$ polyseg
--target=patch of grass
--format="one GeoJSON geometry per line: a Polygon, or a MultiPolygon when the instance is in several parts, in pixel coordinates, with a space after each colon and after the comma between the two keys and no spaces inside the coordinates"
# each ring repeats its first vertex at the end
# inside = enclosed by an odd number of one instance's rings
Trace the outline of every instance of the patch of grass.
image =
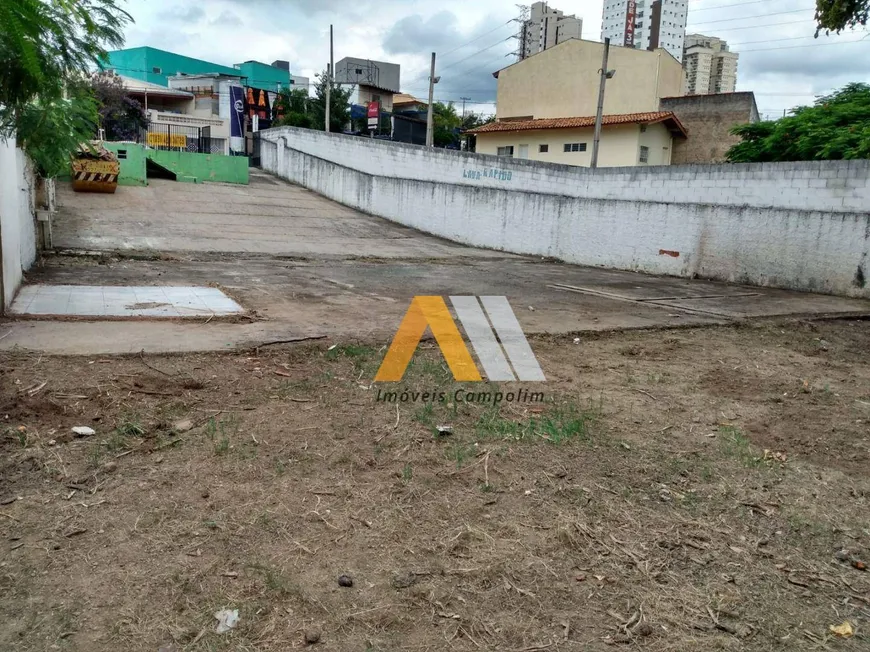
{"type": "Polygon", "coordinates": [[[724,454],[737,460],[744,466],[750,468],[755,468],[761,466],[763,462],[763,458],[755,454],[749,439],[740,429],[733,426],[721,426],[718,431],[720,436],[720,446],[724,454]]]}
{"type": "Polygon", "coordinates": [[[18,429],[6,428],[4,435],[6,437],[11,437],[17,440],[19,444],[22,448],[26,448],[28,443],[28,438],[26,430],[22,429],[18,429]]]}
{"type": "Polygon", "coordinates": [[[107,450],[111,452],[121,452],[131,449],[130,438],[141,438],[146,434],[146,430],[137,417],[133,415],[129,415],[124,417],[117,427],[110,433],[104,444],[107,450]]]}
{"type": "Polygon", "coordinates": [[[289,596],[299,596],[301,593],[301,589],[290,580],[279,570],[264,564],[255,563],[253,564],[248,564],[247,568],[258,573],[262,576],[265,587],[271,592],[278,595],[289,596]]]}
{"type": "Polygon", "coordinates": [[[453,380],[452,373],[446,363],[441,357],[436,358],[426,357],[424,355],[415,355],[411,360],[406,371],[406,380],[413,383],[422,382],[430,386],[434,382],[439,388],[450,384],[453,380]]]}
{"type": "Polygon", "coordinates": [[[354,372],[369,376],[374,376],[376,360],[373,359],[377,352],[376,348],[369,346],[352,344],[338,346],[326,352],[326,359],[332,361],[343,358],[348,359],[352,362],[354,372]]]}
{"type": "Polygon", "coordinates": [[[137,417],[127,417],[120,423],[116,429],[116,432],[121,435],[128,437],[140,437],[144,435],[146,431],[137,417]]]}
{"type": "Polygon", "coordinates": [[[458,468],[463,466],[467,460],[474,457],[476,453],[476,449],[467,443],[458,440],[452,442],[447,448],[445,453],[448,459],[456,463],[458,468]]]}
{"type": "Polygon", "coordinates": [[[584,410],[572,405],[552,407],[549,412],[537,417],[532,417],[525,421],[516,421],[502,418],[497,408],[490,409],[481,416],[475,426],[476,436],[481,439],[506,439],[518,441],[528,441],[541,438],[556,446],[575,440],[587,441],[591,439],[590,426],[597,419],[598,411],[594,409],[584,410]]]}
{"type": "Polygon", "coordinates": [[[364,358],[372,356],[377,352],[375,348],[368,346],[352,344],[346,345],[339,345],[327,351],[326,356],[327,360],[333,360],[341,357],[354,358],[364,358]]]}
{"type": "Polygon", "coordinates": [[[230,441],[228,437],[223,435],[217,439],[214,444],[214,454],[219,456],[227,453],[230,447],[230,441]]]}
{"type": "Polygon", "coordinates": [[[413,420],[418,422],[428,427],[432,427],[434,422],[434,403],[428,402],[422,407],[416,410],[413,416],[413,420]]]}
{"type": "Polygon", "coordinates": [[[410,463],[406,463],[403,467],[401,474],[402,480],[405,484],[409,483],[413,477],[413,469],[410,463]]]}
{"type": "Polygon", "coordinates": [[[712,467],[709,462],[704,462],[701,466],[699,472],[700,478],[706,482],[710,482],[714,476],[714,472],[712,467]]]}
{"type": "Polygon", "coordinates": [[[95,444],[88,450],[88,466],[93,469],[98,468],[101,464],[104,456],[104,452],[102,444],[95,444]]]}
{"type": "Polygon", "coordinates": [[[224,419],[218,420],[214,417],[210,418],[205,427],[205,432],[213,444],[214,454],[219,456],[227,453],[231,446],[231,442],[230,435],[238,432],[239,426],[238,419],[235,414],[230,414],[224,419]]]}

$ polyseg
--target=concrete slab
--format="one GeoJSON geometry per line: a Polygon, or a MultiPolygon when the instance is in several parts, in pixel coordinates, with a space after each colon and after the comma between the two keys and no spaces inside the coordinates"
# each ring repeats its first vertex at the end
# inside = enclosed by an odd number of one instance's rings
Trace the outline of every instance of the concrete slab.
{"type": "Polygon", "coordinates": [[[331,201],[305,189],[263,174],[252,173],[249,186],[225,184],[188,184],[151,178],[148,187],[119,187],[114,194],[74,193],[68,184],[59,184],[57,194],[59,209],[52,226],[54,246],[61,249],[113,251],[224,252],[306,257],[359,257],[388,258],[511,257],[507,254],[469,248],[364,214],[331,201]]]}
{"type": "MultiPolygon", "coordinates": [[[[584,267],[464,247],[368,216],[286,183],[261,174],[253,174],[250,186],[197,185],[155,181],[147,188],[119,188],[116,195],[79,195],[60,189],[62,208],[55,226],[56,245],[73,249],[122,251],[141,248],[155,259],[137,259],[125,255],[103,258],[64,256],[49,257],[28,275],[31,283],[57,285],[97,285],[110,287],[130,285],[162,289],[168,300],[171,286],[217,286],[237,298],[261,320],[251,324],[142,322],[64,322],[40,321],[0,323],[0,349],[25,348],[55,353],[97,354],[147,351],[160,352],[217,350],[303,336],[325,336],[337,342],[360,338],[390,340],[414,295],[506,295],[524,331],[529,335],[577,333],[600,330],[722,324],[736,319],[798,315],[870,315],[870,302],[795,292],[584,267]]],[[[94,307],[94,298],[81,298],[65,309],[80,310],[79,303],[94,307]]]]}
{"type": "Polygon", "coordinates": [[[165,318],[228,316],[245,312],[240,305],[217,288],[188,286],[96,286],[39,284],[24,286],[17,295],[11,308],[13,314],[30,316],[101,317],[138,318],[142,317],[165,318]]]}

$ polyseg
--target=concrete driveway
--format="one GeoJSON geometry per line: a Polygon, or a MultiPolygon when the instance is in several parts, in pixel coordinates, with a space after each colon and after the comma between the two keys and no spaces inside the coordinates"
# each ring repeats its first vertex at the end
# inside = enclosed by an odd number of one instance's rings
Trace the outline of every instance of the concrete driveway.
{"type": "Polygon", "coordinates": [[[148,187],[120,187],[111,195],[74,193],[65,183],[59,188],[58,197],[61,208],[53,227],[54,245],[61,249],[114,251],[187,252],[223,252],[295,257],[442,258],[457,256],[493,256],[491,252],[469,249],[359,212],[328,200],[306,189],[289,184],[265,174],[252,173],[249,186],[229,184],[189,184],[152,178],[148,187]]]}
{"type": "Polygon", "coordinates": [[[18,321],[0,325],[0,348],[21,347],[61,353],[215,350],[299,337],[326,336],[333,339],[373,338],[389,342],[413,295],[507,295],[526,333],[564,334],[595,330],[714,324],[741,319],[790,315],[813,316],[870,314],[870,302],[827,296],[577,266],[461,246],[344,207],[311,192],[262,174],[253,174],[250,187],[215,184],[194,185],[154,180],[148,188],[120,188],[116,195],[76,194],[63,187],[59,193],[61,209],[54,226],[55,245],[73,255],[48,256],[43,265],[28,275],[28,282],[79,285],[213,285],[221,288],[248,309],[249,318],[238,322],[78,321],[18,321]]]}

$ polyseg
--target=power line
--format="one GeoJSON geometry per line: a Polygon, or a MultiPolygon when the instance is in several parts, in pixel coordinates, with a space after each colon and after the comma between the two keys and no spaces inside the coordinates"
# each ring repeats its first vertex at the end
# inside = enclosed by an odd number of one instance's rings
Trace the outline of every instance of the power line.
{"type": "Polygon", "coordinates": [[[439,72],[443,72],[475,56],[491,49],[515,37],[512,35],[495,43],[466,57],[447,66],[440,68],[439,72]]]}
{"type": "MultiPolygon", "coordinates": [[[[718,5],[711,7],[703,7],[691,10],[695,13],[702,11],[728,8],[752,4],[756,4],[764,2],[768,2],[772,0],[747,0],[749,1],[734,3],[730,4],[718,5]]],[[[688,0],[691,2],[694,0],[688,0]]]]}
{"type": "Polygon", "coordinates": [[[801,9],[793,10],[748,16],[743,16],[732,18],[722,19],[700,23],[701,26],[724,22],[731,22],[739,20],[752,20],[762,17],[766,17],[810,11],[815,11],[811,8],[805,8],[801,9]]]}
{"type": "Polygon", "coordinates": [[[851,41],[845,41],[833,43],[819,43],[803,45],[787,46],[782,46],[771,48],[762,48],[745,50],[741,50],[739,54],[765,51],[791,49],[798,49],[812,47],[817,47],[837,45],[842,45],[861,42],[864,40],[862,39],[851,41]]]}
{"type": "Polygon", "coordinates": [[[508,25],[516,19],[511,19],[492,30],[481,35],[441,55],[440,55],[442,59],[459,50],[494,32],[499,30],[508,25]]]}
{"type": "MultiPolygon", "coordinates": [[[[518,19],[513,18],[500,25],[493,29],[447,52],[439,56],[442,60],[452,54],[490,34],[491,34],[501,29],[518,19]]],[[[428,69],[412,79],[409,83],[413,83],[417,81],[428,77],[428,69]]],[[[513,35],[505,39],[506,40],[513,37],[513,35]]],[[[486,50],[481,50],[476,53],[486,50]]]]}
{"type": "MultiPolygon", "coordinates": [[[[806,36],[790,37],[786,38],[776,39],[767,39],[755,41],[739,42],[734,43],[728,42],[729,48],[735,46],[750,44],[778,42],[798,40],[810,38],[814,38],[811,34],[806,36]]],[[[849,42],[847,41],[837,41],[840,42],[849,42]]]]}
{"type": "MultiPolygon", "coordinates": [[[[800,21],[795,21],[780,23],[773,23],[761,25],[753,25],[737,27],[719,28],[716,29],[717,33],[732,31],[737,31],[745,29],[762,29],[770,27],[775,27],[798,24],[807,25],[807,20],[798,20],[800,21]]],[[[693,31],[698,28],[694,25],[686,28],[687,32],[693,31]]]]}

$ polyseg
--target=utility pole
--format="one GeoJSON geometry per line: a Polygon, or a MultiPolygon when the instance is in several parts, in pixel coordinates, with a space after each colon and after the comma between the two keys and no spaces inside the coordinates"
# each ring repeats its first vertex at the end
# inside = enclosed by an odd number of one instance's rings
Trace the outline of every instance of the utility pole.
{"type": "Polygon", "coordinates": [[[333,26],[331,23],[330,28],[330,58],[327,70],[327,76],[326,95],[325,99],[326,103],[325,110],[325,131],[330,133],[331,115],[331,89],[334,72],[333,71],[333,26]]]}
{"type": "Polygon", "coordinates": [[[429,95],[428,100],[427,123],[426,147],[434,147],[434,130],[433,113],[434,91],[434,86],[436,82],[435,73],[436,57],[436,53],[432,51],[429,84],[429,95]]]}
{"type": "Polygon", "coordinates": [[[600,82],[597,111],[594,130],[594,135],[592,156],[591,163],[591,168],[597,168],[598,162],[600,139],[603,115],[603,109],[606,81],[609,77],[607,68],[610,44],[610,38],[604,38],[604,49],[602,67],[600,71],[600,82]]]}
{"type": "Polygon", "coordinates": [[[462,103],[463,101],[462,108],[462,118],[464,119],[466,115],[466,101],[471,101],[472,98],[466,97],[461,97],[462,103]]]}

